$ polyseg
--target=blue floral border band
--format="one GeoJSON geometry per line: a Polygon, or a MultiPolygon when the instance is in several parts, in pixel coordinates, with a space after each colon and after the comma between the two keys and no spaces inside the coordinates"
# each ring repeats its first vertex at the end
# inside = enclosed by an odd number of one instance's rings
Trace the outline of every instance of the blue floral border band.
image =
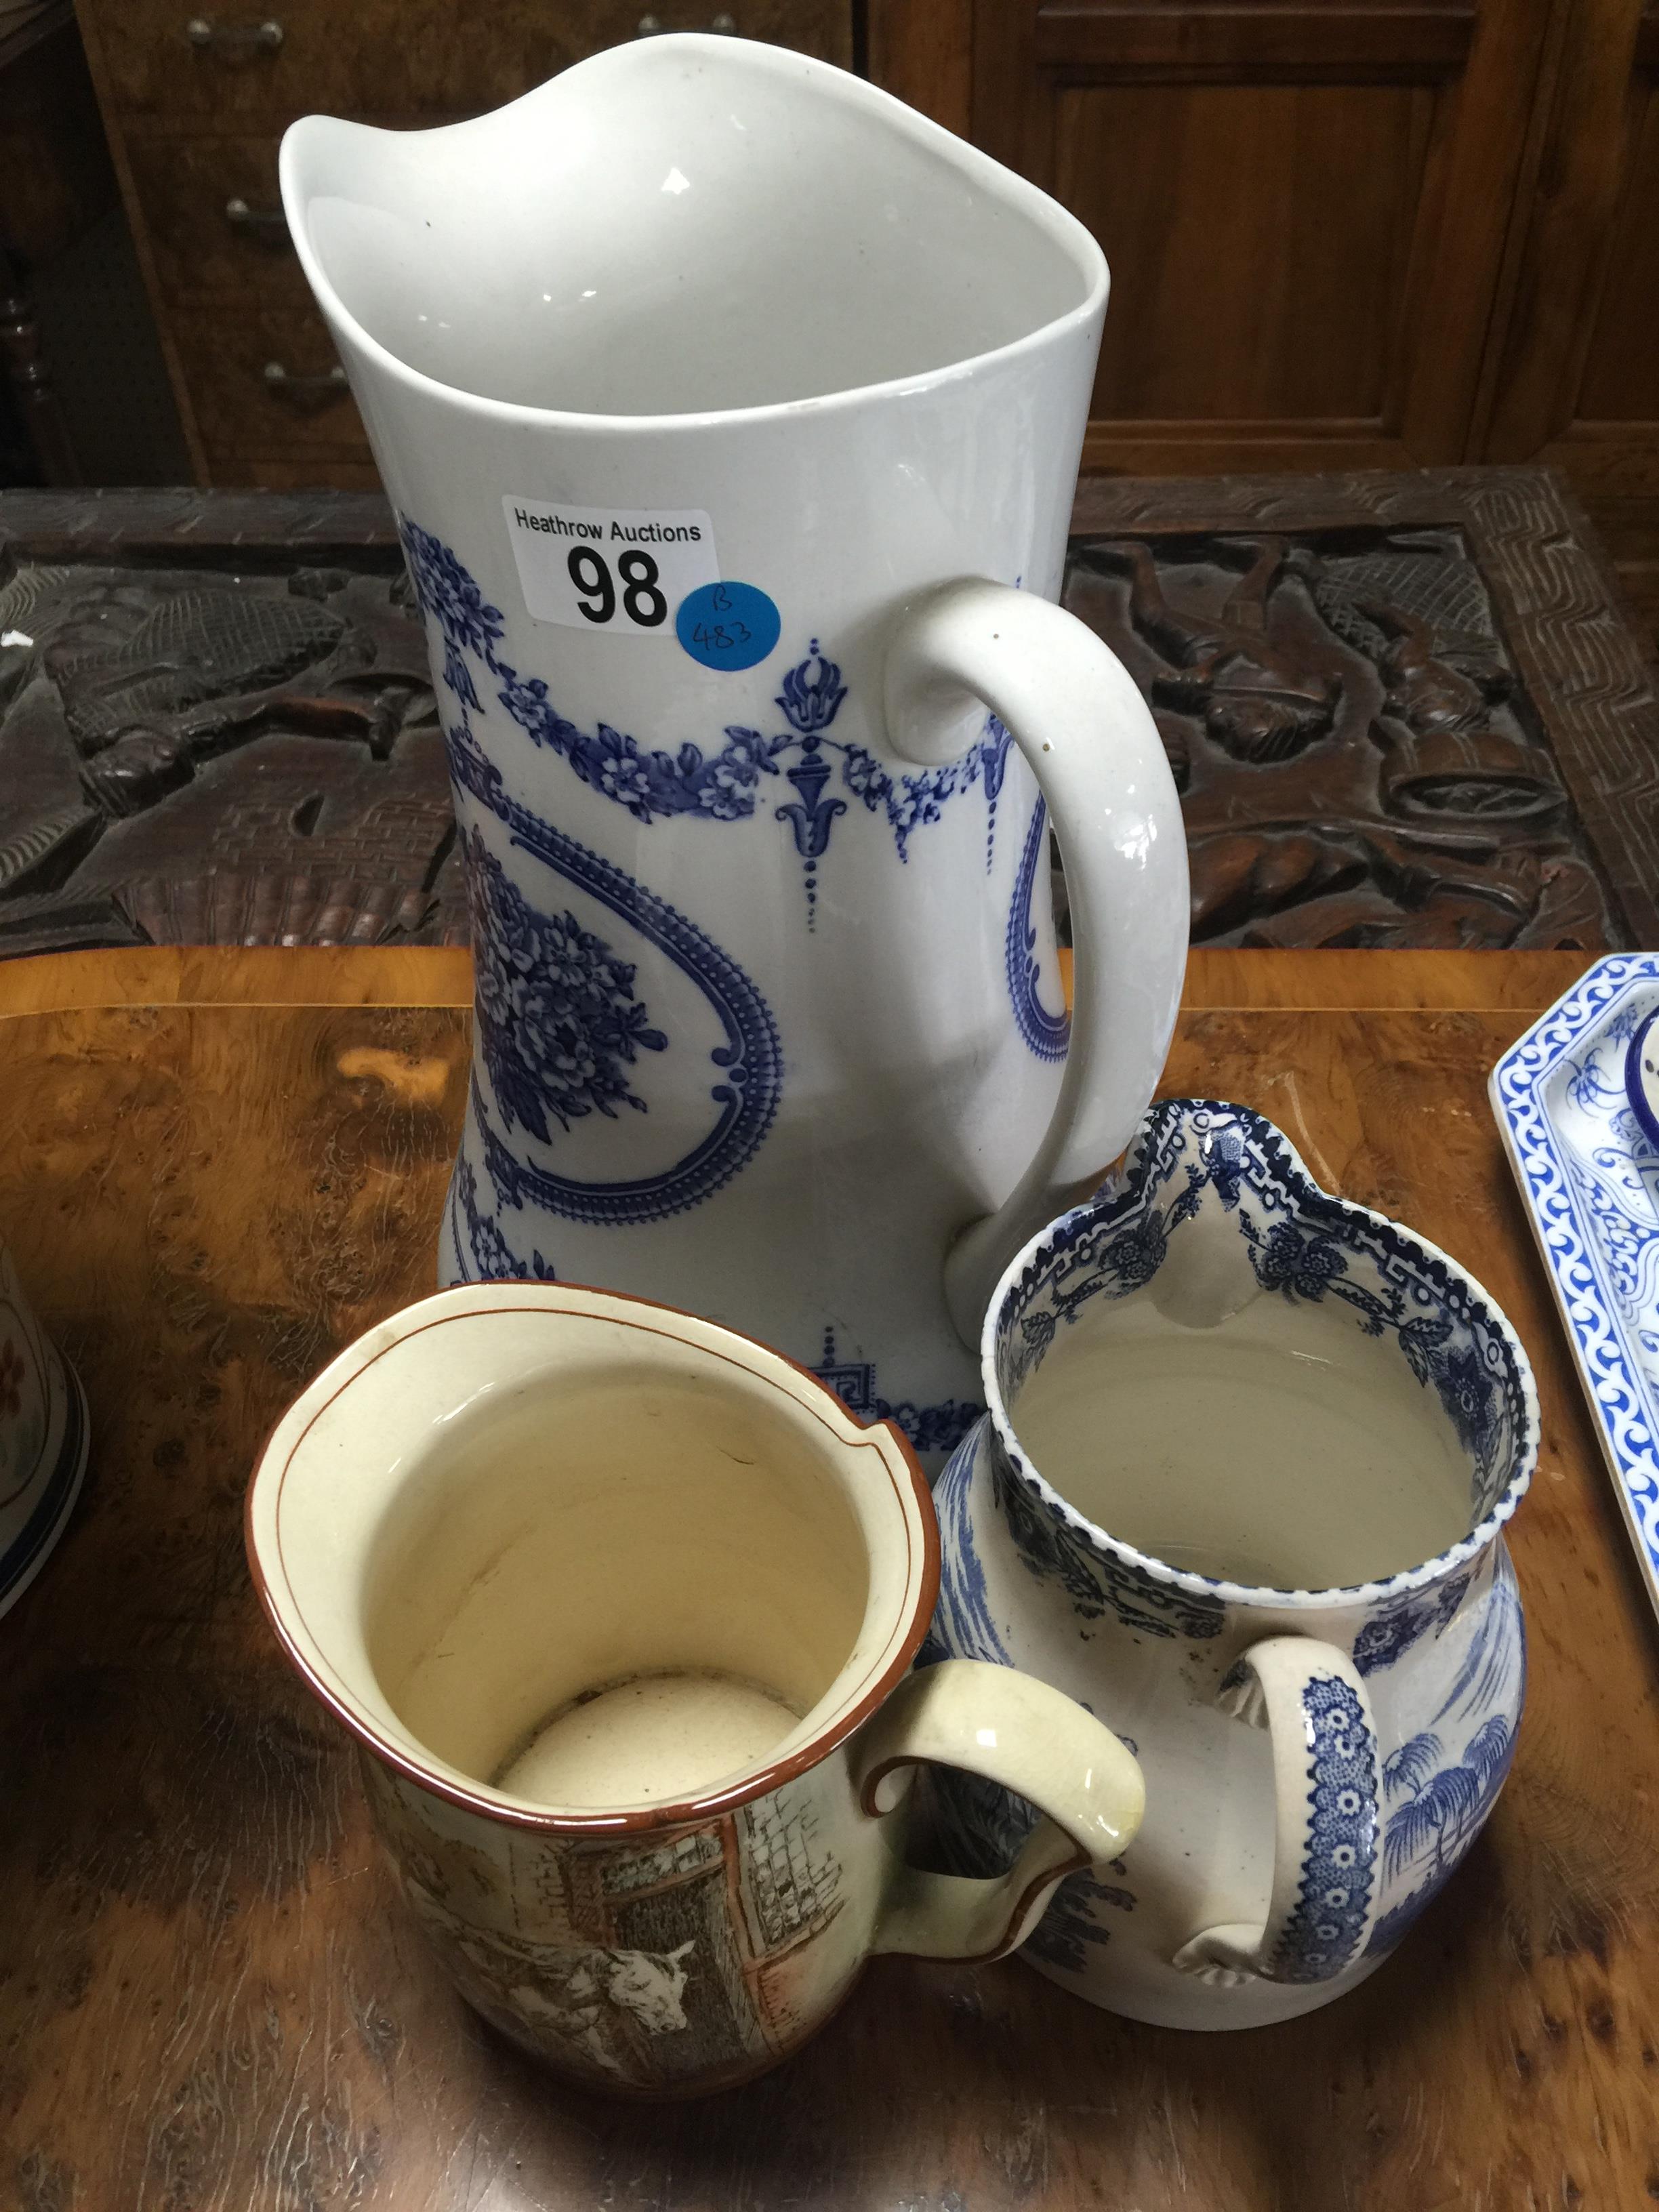
{"type": "Polygon", "coordinates": [[[1379,1823],[1376,1746],[1353,1688],[1339,1676],[1315,1676],[1304,1686],[1300,1700],[1308,1744],[1309,1830],[1296,1904],[1265,1967],[1271,1979],[1306,1984],[1331,1979],[1346,1968],[1360,1951],[1376,1875],[1379,1823]]]}
{"type": "Polygon", "coordinates": [[[775,702],[787,726],[780,733],[728,725],[713,752],[688,742],[673,753],[647,746],[604,721],[586,732],[557,709],[544,678],[521,674],[495,650],[504,637],[504,618],[451,547],[407,515],[399,516],[399,534],[417,605],[437,626],[443,642],[443,681],[463,714],[483,707],[473,664],[496,686],[495,699],[535,746],[566,761],[580,781],[646,823],[676,816],[728,823],[754,815],[767,778],[776,779],[774,818],[789,826],[804,871],[809,927],[815,923],[819,869],[837,820],[849,812],[849,799],[884,817],[902,863],[914,830],[939,820],[947,801],[981,783],[993,824],[1008,754],[1009,733],[990,715],[981,738],[957,760],[915,774],[894,774],[866,747],[830,733],[848,691],[839,667],[812,638],[806,657],[784,674],[775,702]]]}

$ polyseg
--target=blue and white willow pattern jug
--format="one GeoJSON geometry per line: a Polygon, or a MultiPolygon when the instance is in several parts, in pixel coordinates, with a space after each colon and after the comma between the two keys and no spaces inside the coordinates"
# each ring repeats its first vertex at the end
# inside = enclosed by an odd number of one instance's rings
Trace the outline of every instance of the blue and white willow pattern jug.
{"type": "Polygon", "coordinates": [[[478,988],[471,1104],[442,1237],[441,1277],[572,1279],[667,1300],[761,1334],[830,1379],[856,1412],[893,1417],[925,1454],[952,1446],[978,1411],[969,1341],[1005,1256],[1123,1148],[1163,1066],[1184,963],[1188,878],[1179,805],[1152,720],[1121,665],[1054,601],[1108,283],[1088,233],[1038,191],[866,84],[822,64],[734,39],[673,36],[606,51],[492,117],[408,135],[311,118],[283,141],[283,198],[300,256],[337,343],[392,498],[430,643],[469,872],[478,988]],[[1063,1002],[1047,893],[1050,817],[1066,862],[1078,944],[1075,1030],[1063,1002]]]}
{"type": "MultiPolygon", "coordinates": [[[[1497,1801],[1513,1754],[1525,1687],[1525,1624],[1504,1534],[1538,1461],[1540,1415],[1530,1364],[1510,1323],[1483,1289],[1446,1254],[1387,1218],[1321,1189],[1279,1129],[1240,1105],[1181,1098],[1159,1102],[1101,1195],[1050,1225],[1011,1262],[987,1316],[981,1355],[988,1413],[956,1452],[937,1487],[943,1564],[931,1655],[992,1661],[1038,1675],[1097,1713],[1135,1751],[1147,1778],[1147,1819],[1108,1880],[1081,1875],[1065,1884],[1023,1954],[1051,1978],[1111,2010],[1161,2025],[1205,2029],[1264,2026],[1324,2004],[1375,1972],[1462,1862],[1497,1801]],[[1056,1488],[1031,1390],[1050,1361],[1078,1361],[1097,1379],[1113,1343],[1129,1344],[1143,1376],[1179,1369],[1187,1401],[1137,1419],[1131,1387],[1113,1392],[1109,1421],[1079,1395],[1087,1449],[1068,1455],[1068,1495],[1056,1488]],[[1375,1456],[1334,1449],[1297,1468],[1287,1350],[1375,1440],[1375,1456]],[[1266,1411],[1245,1387],[1202,1395],[1201,1346],[1231,1339],[1274,1404],[1266,1411]],[[1245,1581],[1198,1569],[1196,1538],[1222,1523],[1247,1540],[1255,1570],[1245,1581]],[[1440,1536],[1431,1557],[1419,1548],[1428,1483],[1440,1536]],[[1115,1510],[1094,1520],[1079,1503],[1091,1483],[1115,1510]],[[1431,1436],[1437,1448],[1413,1485],[1405,1470],[1431,1436]]],[[[1028,1808],[981,1783],[942,1773],[964,1871],[984,1873],[1006,1858],[1030,1823],[1028,1808]]]]}

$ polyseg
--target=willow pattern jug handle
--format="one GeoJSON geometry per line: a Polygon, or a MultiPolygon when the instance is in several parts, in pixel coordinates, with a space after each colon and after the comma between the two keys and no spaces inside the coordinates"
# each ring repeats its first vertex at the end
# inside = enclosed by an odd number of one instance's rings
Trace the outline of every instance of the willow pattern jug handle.
{"type": "Polygon", "coordinates": [[[959,750],[963,714],[978,702],[999,717],[1033,770],[1058,836],[1073,917],[1074,948],[1073,1022],[1064,1076],[1049,1124],[1024,1176],[998,1211],[965,1226],[945,1259],[945,1297],[958,1334],[975,1349],[988,1297],[1007,1260],[1035,1231],[1089,1192],[1124,1149],[1151,1100],[1166,1057],[1179,1000],[1188,936],[1188,872],[1183,823],[1173,779],[1154,721],[1125,665],[1084,623],[1052,603],[1001,585],[966,579],[942,586],[906,613],[887,651],[884,687],[888,738],[896,754],[923,766],[942,766],[959,750]]]}
{"type": "Polygon", "coordinates": [[[1277,1832],[1272,1891],[1265,1922],[1215,1925],[1200,1931],[1175,1954],[1173,1965],[1206,1981],[1229,1987],[1253,1978],[1306,1984],[1334,1979],[1362,1957],[1375,1925],[1382,1889],[1380,1784],[1376,1723],[1364,1681],[1351,1660],[1331,1644],[1293,1635],[1265,1638],[1247,1650],[1224,1678],[1218,1699],[1224,1711],[1271,1732],[1277,1832]]]}

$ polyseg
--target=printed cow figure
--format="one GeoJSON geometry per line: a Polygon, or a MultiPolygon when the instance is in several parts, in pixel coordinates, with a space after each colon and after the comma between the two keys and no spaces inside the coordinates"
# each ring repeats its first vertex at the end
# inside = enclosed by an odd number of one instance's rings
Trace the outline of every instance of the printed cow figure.
{"type": "MultiPolygon", "coordinates": [[[[607,2071],[622,2075],[629,2070],[615,2046],[617,2013],[628,2014],[650,2036],[685,2029],[688,2024],[681,2000],[689,1969],[684,1962],[696,1947],[693,1938],[665,1954],[629,1948],[521,1947],[536,1954],[533,1980],[513,1981],[506,1990],[507,2000],[526,2020],[542,2022],[607,2071]]],[[[489,1957],[484,1946],[471,1941],[463,1947],[480,1966],[499,1976],[502,1961],[489,1957]]]]}
{"type": "Polygon", "coordinates": [[[462,1978],[475,2002],[510,2032],[516,2032],[514,2018],[546,2029],[608,2074],[629,2075],[628,2022],[651,2038],[684,2030],[689,2025],[682,2002],[695,1937],[666,1952],[580,1943],[542,1943],[502,1933],[485,1933],[468,1927],[426,1885],[405,1873],[404,1887],[420,1917],[446,1940],[445,1948],[459,1952],[469,1970],[462,1978]]]}

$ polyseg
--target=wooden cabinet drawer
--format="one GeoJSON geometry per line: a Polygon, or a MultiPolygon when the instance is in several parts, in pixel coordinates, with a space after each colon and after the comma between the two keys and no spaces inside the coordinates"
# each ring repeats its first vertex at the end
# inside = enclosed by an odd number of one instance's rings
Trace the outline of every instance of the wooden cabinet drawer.
{"type": "Polygon", "coordinates": [[[134,186],[159,285],[169,301],[204,294],[255,294],[265,302],[304,307],[310,296],[281,211],[276,175],[278,139],[274,136],[186,138],[137,137],[127,146],[134,186]]]}
{"type": "MultiPolygon", "coordinates": [[[[319,112],[360,115],[408,111],[482,112],[500,105],[593,51],[631,38],[647,13],[665,29],[707,28],[721,10],[720,0],[493,0],[483,9],[447,0],[78,0],[88,41],[100,60],[105,99],[124,117],[208,129],[280,128],[300,113],[319,112]],[[280,44],[234,41],[267,23],[280,27],[280,44]],[[185,27],[198,18],[212,27],[211,42],[193,45],[185,27]]],[[[853,0],[731,0],[739,32],[851,66],[853,0]]]]}
{"type": "Polygon", "coordinates": [[[298,459],[313,453],[367,461],[369,450],[362,422],[348,390],[273,388],[264,375],[267,363],[278,362],[292,379],[324,379],[338,363],[322,319],[312,309],[223,301],[212,306],[177,308],[170,319],[171,332],[202,444],[226,455],[282,457],[298,459]]]}

